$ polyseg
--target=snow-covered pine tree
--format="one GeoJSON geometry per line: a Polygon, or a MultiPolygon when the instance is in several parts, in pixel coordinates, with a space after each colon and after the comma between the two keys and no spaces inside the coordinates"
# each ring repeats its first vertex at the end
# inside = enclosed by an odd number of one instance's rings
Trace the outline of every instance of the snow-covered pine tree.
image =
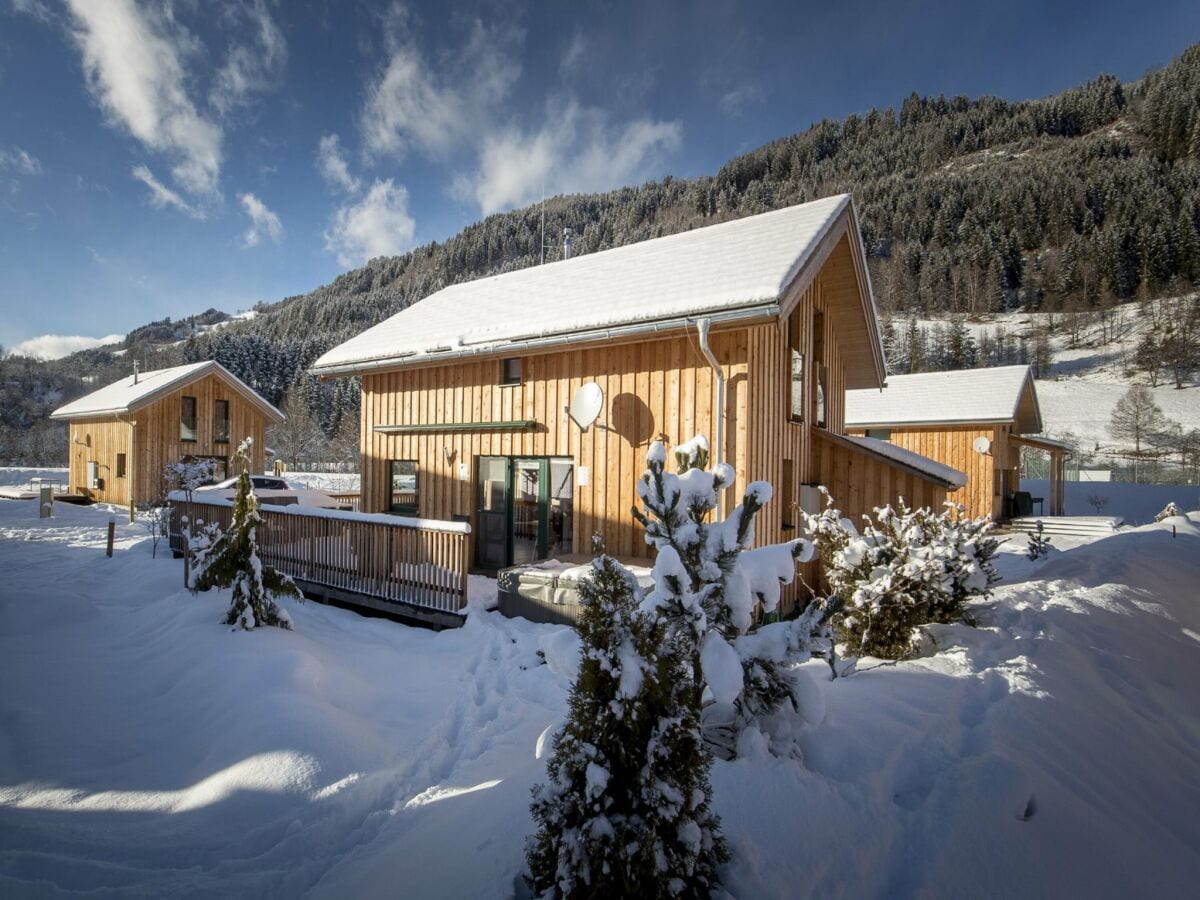
{"type": "Polygon", "coordinates": [[[594,562],[592,576],[581,583],[582,614],[577,626],[582,642],[581,666],[570,696],[568,723],[555,739],[548,767],[549,783],[534,788],[531,810],[539,830],[529,841],[527,855],[532,885],[541,897],[709,897],[718,885],[717,866],[729,856],[710,805],[707,756],[702,745],[697,712],[683,695],[690,690],[684,664],[664,638],[664,625],[638,609],[639,591],[631,575],[613,559],[602,554],[594,562]]]}
{"type": "Polygon", "coordinates": [[[741,731],[754,722],[770,733],[768,719],[789,701],[798,709],[800,702],[790,665],[832,651],[827,620],[833,609],[816,600],[798,620],[763,626],[751,635],[756,607],[769,614],[778,608],[780,585],[793,581],[797,563],[812,559],[813,545],[804,538],[752,550],[755,516],[773,495],[770,485],[762,481],[749,484],[742,501],[723,521],[710,521],[720,494],[733,480],[733,469],[725,463],[706,471],[709,454],[707,440],[701,435],[675,448],[678,475],[665,471],[667,454],[662,442],[653,443],[647,455],[648,468],[636,487],[644,508],[632,512],[646,530],[646,540],[659,550],[653,572],[655,587],[642,606],[665,623],[665,637],[687,667],[691,688],[686,700],[698,716],[708,691],[712,705],[728,713],[705,718],[716,724],[704,734],[711,746],[732,757],[741,731]]]}
{"type": "Polygon", "coordinates": [[[234,501],[232,520],[229,529],[212,540],[201,540],[196,548],[195,572],[191,587],[196,591],[205,591],[215,587],[232,589],[231,605],[225,618],[225,624],[238,625],[247,630],[262,626],[272,626],[291,629],[291,618],[276,602],[276,597],[287,596],[302,599],[301,593],[290,578],[263,563],[259,554],[257,531],[262,522],[257,498],[253,492],[249,475],[251,438],[246,438],[239,446],[235,457],[243,464],[234,501]]]}

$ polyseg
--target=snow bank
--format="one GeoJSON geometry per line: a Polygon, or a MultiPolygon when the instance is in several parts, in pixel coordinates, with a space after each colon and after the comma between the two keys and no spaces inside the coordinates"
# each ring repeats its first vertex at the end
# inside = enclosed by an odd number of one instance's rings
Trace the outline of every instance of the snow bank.
{"type": "MultiPolygon", "coordinates": [[[[521,867],[531,785],[544,779],[548,741],[564,715],[577,639],[570,630],[473,611],[462,628],[437,633],[314,603],[287,604],[298,631],[235,632],[217,624],[229,598],[181,593],[180,562],[151,556],[141,528],[119,523],[115,556],[103,556],[108,509],[56,505],[54,520],[38,520],[35,503],[0,505],[0,877],[0,896],[79,894],[102,897],[229,896],[511,897],[521,867]]],[[[1088,541],[1064,538],[1051,558],[1032,563],[1006,553],[1003,569],[1015,579],[974,610],[981,627],[937,626],[935,654],[893,666],[862,660],[856,673],[832,682],[822,661],[803,666],[806,718],[796,723],[803,761],[761,753],[713,767],[714,802],[734,851],[724,881],[738,897],[875,896],[1190,896],[1200,875],[1200,712],[1194,689],[1200,682],[1200,514],[1088,541]]]]}

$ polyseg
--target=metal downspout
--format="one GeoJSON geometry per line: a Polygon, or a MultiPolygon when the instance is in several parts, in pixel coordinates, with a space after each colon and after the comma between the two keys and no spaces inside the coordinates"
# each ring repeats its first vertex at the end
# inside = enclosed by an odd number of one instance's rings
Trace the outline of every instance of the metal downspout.
{"type": "MultiPolygon", "coordinates": [[[[712,319],[706,317],[698,320],[696,324],[700,348],[713,370],[717,383],[717,403],[718,411],[715,432],[715,443],[711,461],[714,466],[723,462],[725,420],[726,416],[726,379],[725,374],[709,343],[708,337],[712,319]]],[[[718,515],[723,519],[725,512],[725,491],[721,491],[718,497],[718,515]]]]}

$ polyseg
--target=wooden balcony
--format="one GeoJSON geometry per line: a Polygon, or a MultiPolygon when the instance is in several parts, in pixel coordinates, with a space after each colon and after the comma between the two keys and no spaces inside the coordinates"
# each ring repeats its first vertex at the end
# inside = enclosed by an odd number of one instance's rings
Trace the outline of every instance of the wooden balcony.
{"type": "MultiPolygon", "coordinates": [[[[365,607],[441,626],[461,626],[466,611],[470,526],[465,523],[435,521],[294,506],[280,507],[260,506],[263,523],[257,534],[263,562],[292,577],[305,596],[365,607]]],[[[191,517],[228,528],[232,517],[232,501],[207,498],[191,502],[191,517]]],[[[171,498],[170,544],[177,555],[183,552],[182,521],[188,502],[171,498]]]]}

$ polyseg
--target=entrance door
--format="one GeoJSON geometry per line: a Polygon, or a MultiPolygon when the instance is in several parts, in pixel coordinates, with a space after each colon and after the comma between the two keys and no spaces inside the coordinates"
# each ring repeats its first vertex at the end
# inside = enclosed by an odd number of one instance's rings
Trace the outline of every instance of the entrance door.
{"type": "Polygon", "coordinates": [[[480,569],[495,570],[508,566],[527,563],[572,552],[573,540],[573,462],[568,459],[498,457],[479,457],[477,465],[476,546],[475,554],[476,564],[480,569]]]}

